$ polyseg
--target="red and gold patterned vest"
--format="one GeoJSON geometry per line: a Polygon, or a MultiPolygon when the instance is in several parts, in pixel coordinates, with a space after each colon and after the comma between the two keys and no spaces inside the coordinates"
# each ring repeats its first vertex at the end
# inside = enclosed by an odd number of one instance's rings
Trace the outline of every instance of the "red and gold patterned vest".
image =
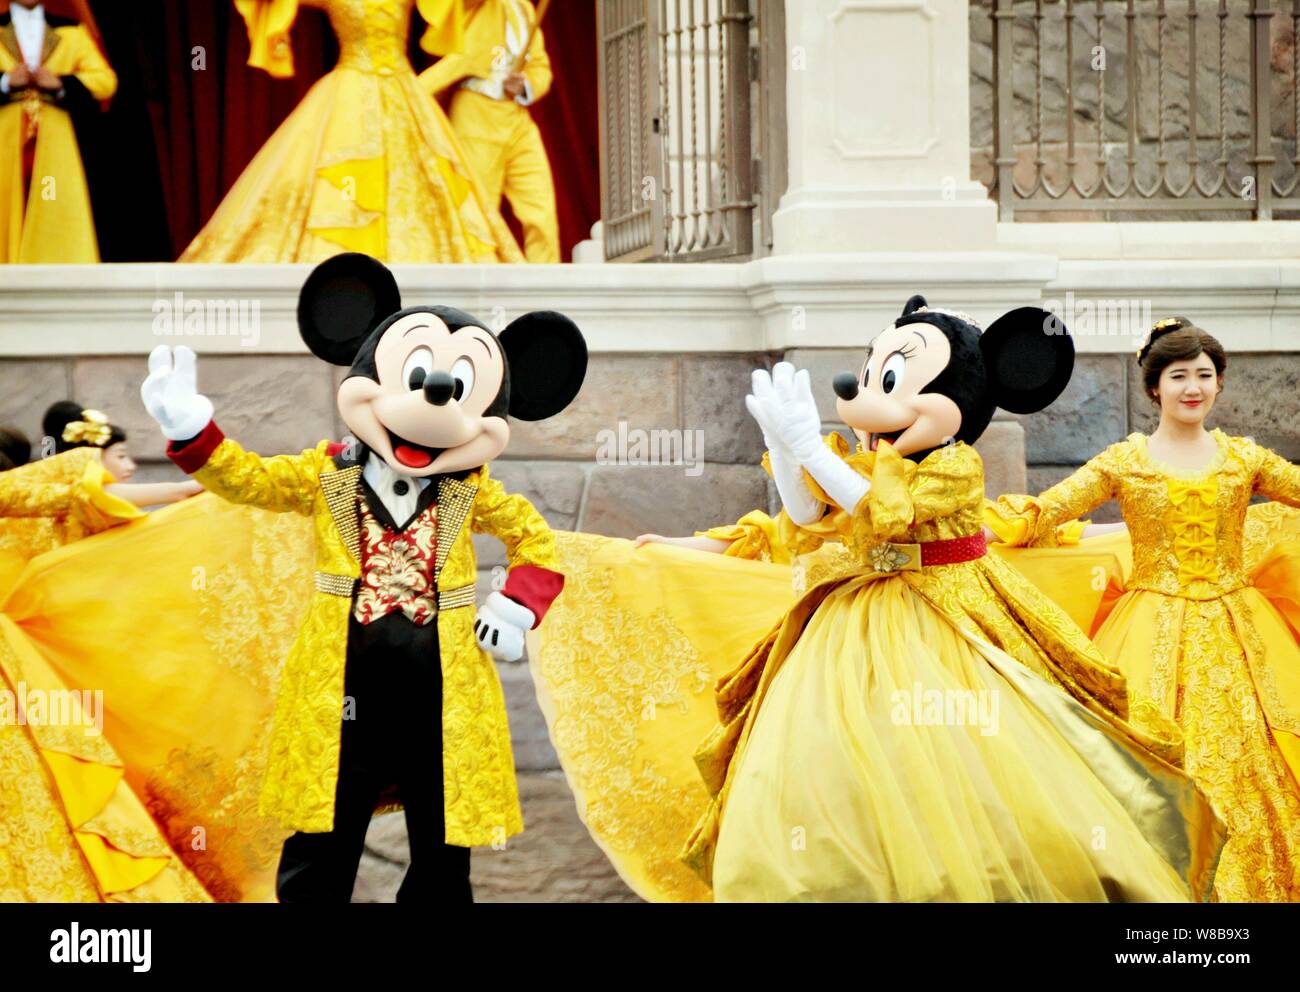
{"type": "Polygon", "coordinates": [[[392,531],[379,521],[362,497],[360,501],[360,553],[361,576],[354,604],[354,617],[365,625],[400,609],[416,625],[425,625],[433,621],[437,613],[437,595],[434,578],[437,526],[437,504],[428,505],[403,531],[392,531]]]}

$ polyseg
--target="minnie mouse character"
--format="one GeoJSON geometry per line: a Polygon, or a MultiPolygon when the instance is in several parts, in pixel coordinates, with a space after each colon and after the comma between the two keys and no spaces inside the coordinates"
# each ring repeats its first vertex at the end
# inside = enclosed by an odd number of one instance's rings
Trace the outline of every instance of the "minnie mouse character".
{"type": "Polygon", "coordinates": [[[316,536],[315,594],[282,672],[260,809],[296,832],[283,846],[277,888],[281,901],[347,901],[351,895],[369,821],[377,809],[405,808],[412,860],[397,899],[470,899],[469,846],[502,843],[522,828],[503,692],[488,653],[507,662],[522,656],[525,632],[539,623],[564,583],[554,569],[554,538],[542,517],[524,497],[507,493],[487,465],[508,447],[509,417],[536,421],[558,414],[575,398],[585,375],[587,356],[582,333],[567,317],[551,312],[526,313],[497,335],[464,311],[442,306],[402,307],[395,278],[381,263],[365,255],[343,254],[320,264],[306,280],[298,305],[299,332],[314,355],[350,370],[337,391],[338,411],[353,437],[343,444],[324,442],[299,454],[264,458],[246,451],[216,428],[211,402],[196,390],[196,358],[190,349],[159,346],[151,355],[141,398],[168,438],[171,459],[224,500],[312,517],[316,536]],[[507,546],[510,567],[503,587],[475,611],[477,567],[470,532],[493,534],[507,546]]]}
{"type": "Polygon", "coordinates": [[[838,412],[861,439],[856,452],[837,433],[824,438],[809,376],[786,363],[753,373],[748,406],[763,428],[784,509],[775,521],[751,513],[730,530],[726,556],[604,546],[584,559],[567,536],[560,546],[573,583],[598,596],[608,587],[617,618],[604,627],[574,603],[558,604],[532,656],[540,690],[569,724],[598,727],[583,739],[555,738],[565,770],[576,769],[590,829],[647,898],[699,898],[669,862],[676,852],[721,901],[1184,901],[1208,896],[1223,828],[1180,769],[1181,735],[1149,705],[1130,704],[1125,681],[1059,607],[985,545],[983,464],[973,446],[997,406],[1026,413],[1050,405],[1069,380],[1075,352],[1064,326],[1036,307],[1013,310],[983,331],[972,319],[911,298],[900,317],[871,340],[861,369],[837,377],[838,412]],[[646,733],[620,725],[600,734],[600,721],[632,711],[645,681],[611,676],[623,656],[678,690],[715,673],[715,718],[700,728],[689,701],[646,733]],[[791,561],[798,599],[777,595],[774,566],[741,558],[791,561]],[[660,654],[642,645],[646,628],[672,631],[660,654]],[[624,744],[590,755],[596,738],[624,744]],[[684,739],[701,740],[688,769],[684,739]],[[749,649],[716,666],[739,643],[749,649]]]}
{"type": "Polygon", "coordinates": [[[854,455],[835,434],[824,441],[808,374],[785,363],[755,373],[747,406],[763,429],[792,547],[802,552],[826,540],[843,543],[857,566],[809,590],[718,689],[721,725],[696,757],[713,796],[683,855],[713,882],[715,897],[726,900],[1007,901],[1185,900],[1207,896],[1214,863],[1188,854],[1212,848],[1217,820],[1176,767],[1182,739],[1175,728],[1150,708],[1130,711],[1125,682],[1065,614],[1011,567],[985,552],[982,465],[973,447],[998,405],[1021,414],[1046,408],[1069,381],[1075,351],[1064,325],[1037,307],[1014,309],[983,331],[965,314],[931,308],[916,295],[893,324],[870,342],[861,371],[835,377],[839,414],[861,440],[854,455]],[[1088,838],[1105,834],[1104,851],[1088,838]]]}

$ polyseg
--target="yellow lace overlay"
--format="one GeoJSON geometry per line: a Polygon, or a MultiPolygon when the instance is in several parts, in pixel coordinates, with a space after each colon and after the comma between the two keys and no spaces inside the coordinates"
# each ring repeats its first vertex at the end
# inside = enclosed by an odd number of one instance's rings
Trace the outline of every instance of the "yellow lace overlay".
{"type": "Polygon", "coordinates": [[[0,901],[209,901],[209,894],[174,854],[159,823],[148,815],[138,789],[125,777],[123,761],[112,744],[103,706],[108,694],[98,679],[83,679],[52,664],[23,621],[45,631],[57,624],[59,598],[38,597],[42,612],[34,617],[28,614],[17,566],[31,561],[30,571],[87,535],[141,515],[137,509],[107,494],[103,487],[112,481],[95,450],[83,447],[0,475],[0,546],[8,560],[0,575],[0,594],[5,612],[0,617],[0,901]]]}
{"type": "Polygon", "coordinates": [[[790,605],[790,568],[650,544],[634,550],[629,542],[587,534],[556,533],[557,566],[566,576],[566,586],[539,629],[529,635],[529,659],[543,714],[585,824],[629,885],[645,898],[662,901],[697,901],[711,899],[710,889],[677,856],[710,797],[692,756],[719,716],[713,686],[790,605]]]}
{"type": "Polygon", "coordinates": [[[1223,900],[1300,901],[1300,662],[1296,632],[1251,582],[1261,565],[1272,566],[1268,580],[1285,588],[1285,600],[1296,600],[1295,562],[1300,546],[1277,544],[1300,535],[1300,515],[1282,505],[1248,506],[1256,493],[1291,506],[1300,505],[1300,469],[1249,440],[1214,432],[1218,454],[1202,471],[1182,471],[1162,465],[1149,455],[1144,435],[1136,434],[1104,451],[1069,478],[1036,497],[1005,497],[998,502],[1001,514],[1024,523],[1025,538],[1030,544],[1053,545],[1055,525],[1087,512],[1109,498],[1118,499],[1132,539],[1133,567],[1127,589],[1095,636],[1099,649],[1121,667],[1135,693],[1177,722],[1183,732],[1187,768],[1232,831],[1216,877],[1216,894],[1223,900]]]}

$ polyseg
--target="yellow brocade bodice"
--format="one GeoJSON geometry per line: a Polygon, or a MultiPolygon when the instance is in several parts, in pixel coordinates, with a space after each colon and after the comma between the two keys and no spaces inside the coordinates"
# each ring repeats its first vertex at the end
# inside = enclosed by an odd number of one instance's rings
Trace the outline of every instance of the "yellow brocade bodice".
{"type": "Polygon", "coordinates": [[[878,451],[850,454],[840,434],[830,434],[825,443],[871,483],[871,489],[852,513],[835,505],[809,476],[804,476],[815,495],[829,507],[822,519],[799,527],[783,511],[778,518],[779,543],[798,556],[809,553],[826,541],[842,542],[851,560],[867,570],[893,571],[891,561],[905,567],[919,566],[919,552],[915,544],[975,536],[982,532],[983,463],[973,447],[960,443],[936,450],[919,463],[901,456],[888,444],[878,451]],[[899,556],[905,554],[914,559],[905,564],[899,556]]]}
{"type": "Polygon", "coordinates": [[[1106,449],[1067,479],[1037,497],[1003,496],[999,506],[1028,522],[1022,539],[1032,545],[1053,546],[1056,525],[1088,512],[1111,498],[1118,500],[1132,539],[1133,569],[1127,587],[1195,600],[1215,599],[1250,584],[1243,549],[1247,507],[1255,493],[1292,505],[1300,504],[1300,469],[1249,439],[1228,436],[1216,429],[1213,433],[1219,452],[1202,471],[1185,471],[1162,465],[1149,455],[1146,436],[1136,433],[1106,449]]]}
{"type": "Polygon", "coordinates": [[[414,0],[326,0],[321,4],[326,10],[340,45],[339,68],[389,75],[402,68],[411,69],[406,53],[406,42],[414,0]]]}

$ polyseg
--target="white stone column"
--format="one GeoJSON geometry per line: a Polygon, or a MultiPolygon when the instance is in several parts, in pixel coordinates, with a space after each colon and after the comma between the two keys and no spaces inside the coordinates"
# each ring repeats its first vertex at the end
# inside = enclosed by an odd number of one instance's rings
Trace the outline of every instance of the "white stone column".
{"type": "Polygon", "coordinates": [[[789,186],[774,217],[775,254],[984,249],[995,245],[996,209],[982,184],[970,180],[968,0],[786,0],[789,186]]]}

